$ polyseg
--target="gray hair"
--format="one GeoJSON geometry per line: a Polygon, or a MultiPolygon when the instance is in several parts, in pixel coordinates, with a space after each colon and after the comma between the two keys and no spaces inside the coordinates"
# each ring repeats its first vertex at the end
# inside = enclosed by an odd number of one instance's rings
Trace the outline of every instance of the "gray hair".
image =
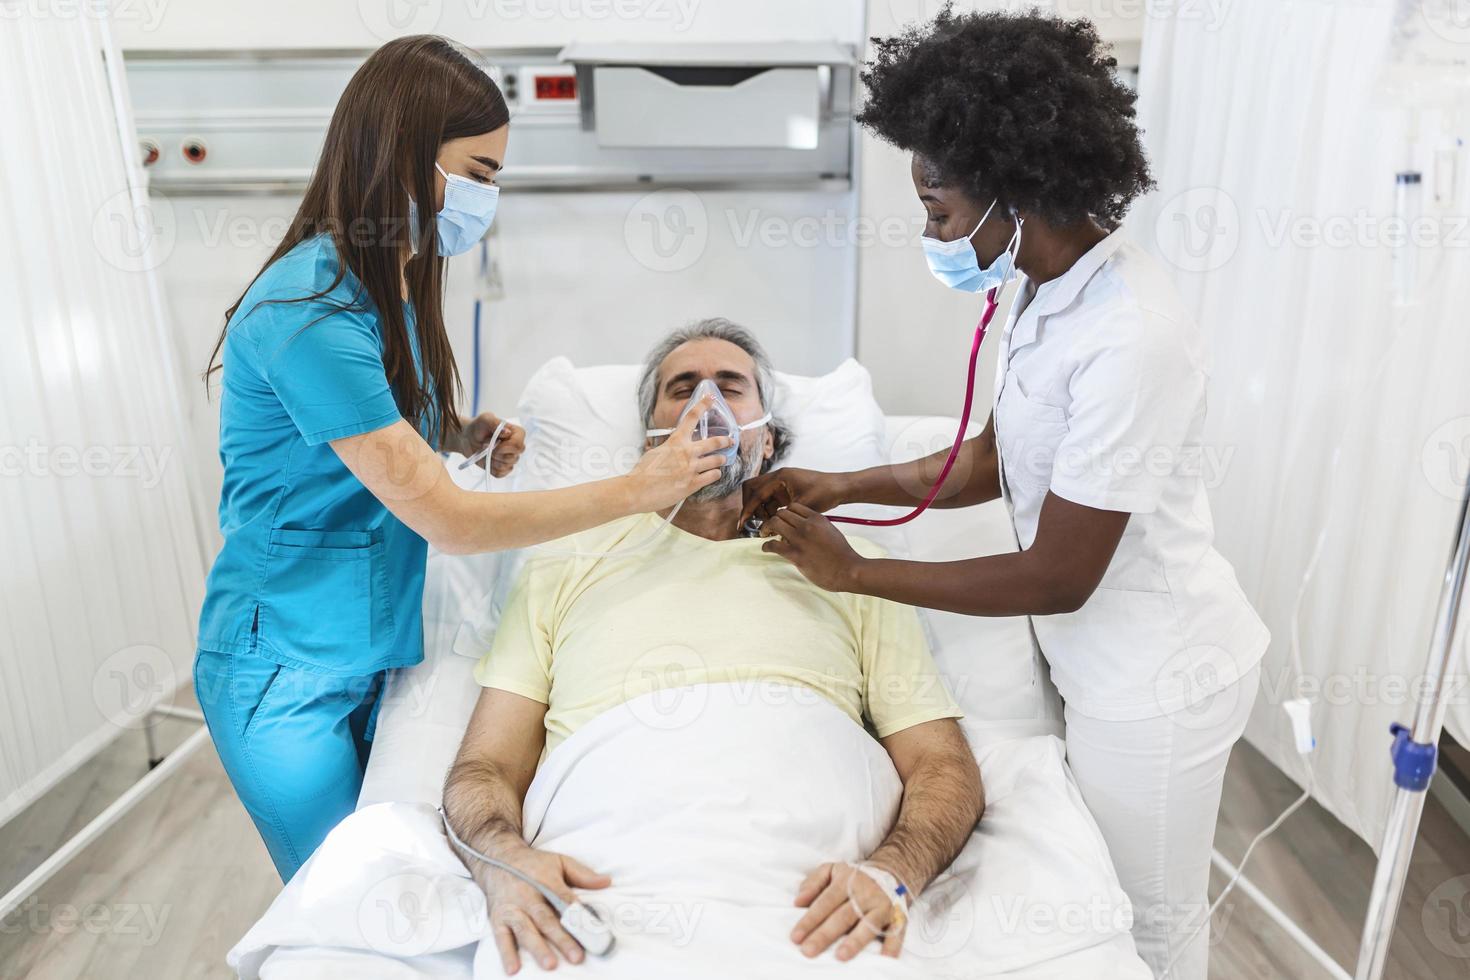
{"type": "Polygon", "coordinates": [[[791,439],[787,426],[776,413],[774,404],[775,388],[774,373],[770,359],[764,349],[749,330],[725,318],[716,317],[702,320],[672,332],[651,350],[645,359],[637,390],[639,411],[645,428],[650,427],[657,399],[658,371],[664,360],[683,344],[699,340],[716,339],[733,344],[749,355],[754,363],[757,392],[762,406],[773,415],[767,427],[773,438],[773,454],[763,465],[762,473],[781,461],[789,450],[791,439]]]}

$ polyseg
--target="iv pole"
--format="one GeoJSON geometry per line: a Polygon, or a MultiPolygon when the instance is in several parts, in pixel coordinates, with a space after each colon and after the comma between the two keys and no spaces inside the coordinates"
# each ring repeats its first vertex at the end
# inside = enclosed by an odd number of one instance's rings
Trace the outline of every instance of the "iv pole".
{"type": "MultiPolygon", "coordinates": [[[[1360,944],[1354,980],[1381,980],[1423,810],[1427,790],[1437,766],[1437,749],[1447,709],[1445,679],[1454,656],[1458,623],[1470,561],[1470,477],[1462,488],[1456,544],[1445,570],[1430,645],[1424,687],[1411,729],[1397,723],[1391,725],[1395,794],[1385,829],[1360,944]]],[[[1408,97],[1411,104],[1406,146],[1412,147],[1418,138],[1420,101],[1428,90],[1438,90],[1447,81],[1454,95],[1445,108],[1451,109],[1465,97],[1464,54],[1457,51],[1447,56],[1433,48],[1433,24],[1454,14],[1447,4],[1429,11],[1414,0],[1397,0],[1393,22],[1388,71],[1389,89],[1408,97]],[[1418,83],[1423,60],[1433,69],[1427,89],[1418,83]],[[1427,37],[1430,42],[1419,59],[1409,57],[1427,37]],[[1395,61],[1409,66],[1407,72],[1395,69],[1395,61]]],[[[1409,168],[1397,174],[1398,210],[1406,213],[1421,192],[1418,169],[1409,168]]],[[[1407,301],[1413,279],[1411,259],[1404,258],[1395,275],[1400,301],[1407,301]]]]}
{"type": "Polygon", "coordinates": [[[1394,740],[1391,751],[1396,789],[1384,836],[1363,931],[1354,980],[1381,980],[1423,808],[1425,793],[1437,766],[1437,747],[1447,708],[1445,677],[1451,662],[1470,556],[1470,482],[1468,477],[1462,495],[1456,545],[1445,571],[1431,643],[1423,697],[1418,706],[1412,730],[1396,723],[1391,728],[1394,740]]]}

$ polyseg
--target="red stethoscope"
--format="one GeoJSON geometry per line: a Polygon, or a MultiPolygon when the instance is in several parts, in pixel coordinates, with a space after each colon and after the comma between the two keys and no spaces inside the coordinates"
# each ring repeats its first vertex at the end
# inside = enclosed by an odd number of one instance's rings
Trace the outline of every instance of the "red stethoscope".
{"type": "Polygon", "coordinates": [[[883,519],[872,519],[837,516],[829,516],[830,521],[857,525],[882,527],[903,525],[913,520],[926,511],[937,497],[956,460],[965,439],[971,414],[979,352],[989,325],[998,307],[1000,287],[995,287],[988,292],[986,307],[976,328],[969,358],[966,395],[961,417],[954,441],[947,458],[936,479],[921,503],[910,512],[897,518],[883,519]]]}

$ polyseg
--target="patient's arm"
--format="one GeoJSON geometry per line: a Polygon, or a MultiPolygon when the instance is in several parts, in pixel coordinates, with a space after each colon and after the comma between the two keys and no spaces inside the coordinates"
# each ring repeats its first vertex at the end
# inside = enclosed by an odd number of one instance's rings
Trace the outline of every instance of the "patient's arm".
{"type": "Polygon", "coordinates": [[[983,785],[975,758],[955,718],[933,720],[898,732],[882,740],[904,785],[901,808],[892,831],[868,860],[898,876],[917,896],[952,862],[963,848],[985,808],[983,785]]]}
{"type": "MultiPolygon", "coordinates": [[[[521,818],[524,799],[535,772],[545,739],[544,719],[547,705],[495,688],[484,688],[444,787],[444,807],[447,819],[460,839],[475,849],[530,874],[568,902],[576,901],[572,888],[604,888],[611,881],[569,857],[531,848],[523,839],[521,818]]],[[[556,912],[536,890],[509,874],[491,868],[469,856],[459,855],[485,893],[495,940],[507,975],[519,971],[519,949],[536,958],[546,970],[556,967],[556,950],[571,964],[583,959],[582,948],[561,926],[556,912]]]]}
{"type": "MultiPolygon", "coordinates": [[[[868,862],[897,876],[915,899],[960,853],[986,806],[980,775],[972,753],[955,719],[945,718],[910,727],[881,740],[896,767],[904,787],[899,814],[885,841],[868,857],[868,862]]],[[[883,894],[871,879],[846,865],[828,863],[813,871],[800,886],[795,904],[809,908],[791,935],[806,956],[816,956],[841,938],[836,955],[839,960],[850,959],[890,923],[893,896],[883,894]],[[861,923],[849,900],[849,878],[853,897],[863,910],[867,926],[861,923]]],[[[902,929],[890,929],[883,942],[883,953],[896,957],[902,944],[902,929]]]]}

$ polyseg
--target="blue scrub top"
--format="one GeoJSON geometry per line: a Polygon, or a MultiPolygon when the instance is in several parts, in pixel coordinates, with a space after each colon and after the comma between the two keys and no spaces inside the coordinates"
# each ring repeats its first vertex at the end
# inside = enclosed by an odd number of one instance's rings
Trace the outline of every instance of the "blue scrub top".
{"type": "MultiPolygon", "coordinates": [[[[393,516],[347,469],[327,442],[385,427],[402,418],[385,375],[380,320],[351,271],[326,297],[308,302],[272,303],[263,301],[305,297],[327,288],[340,266],[333,240],[324,235],[303,242],[265,270],[249,290],[228,325],[222,357],[220,452],[224,476],[218,516],[225,543],[209,575],[199,630],[199,647],[222,652],[254,652],[281,665],[336,676],[362,675],[422,661],[422,599],[427,542],[393,516]]],[[[405,304],[412,338],[412,309],[405,304]]]]}

